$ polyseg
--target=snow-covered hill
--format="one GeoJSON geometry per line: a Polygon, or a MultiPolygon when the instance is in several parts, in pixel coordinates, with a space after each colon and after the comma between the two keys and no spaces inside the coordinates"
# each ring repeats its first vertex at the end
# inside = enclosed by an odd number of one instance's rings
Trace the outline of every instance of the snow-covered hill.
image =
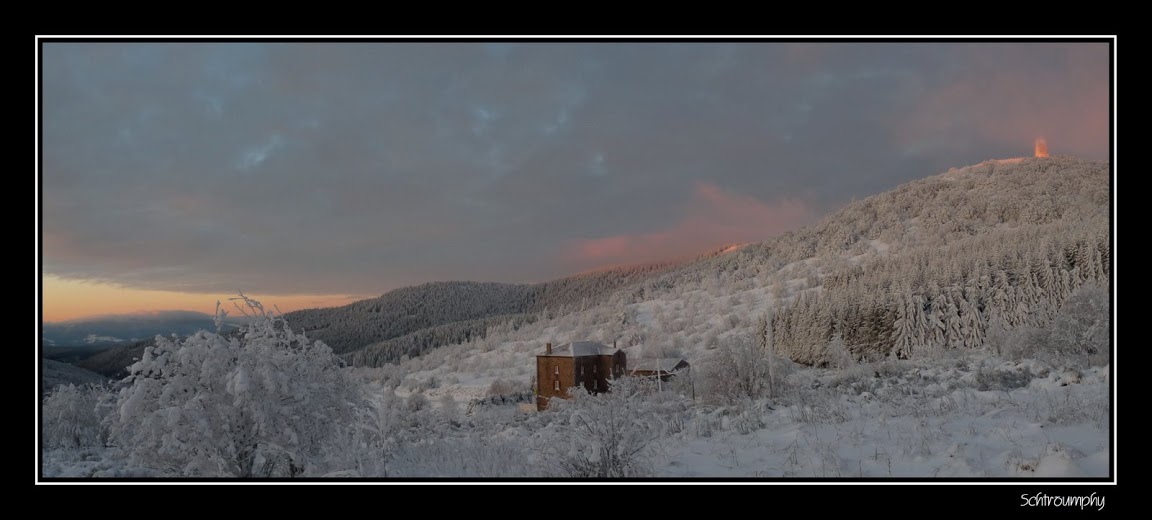
{"type": "Polygon", "coordinates": [[[70,364],[48,359],[41,359],[41,365],[43,388],[47,392],[58,385],[65,384],[81,385],[106,383],[108,379],[97,373],[70,364]]]}
{"type": "Polygon", "coordinates": [[[630,357],[684,357],[693,363],[704,360],[722,340],[750,332],[757,317],[773,311],[778,348],[792,359],[809,364],[826,364],[825,347],[838,334],[857,360],[880,360],[891,354],[912,357],[916,348],[971,349],[985,346],[989,332],[996,338],[1013,330],[1047,323],[1074,289],[1109,279],[1108,164],[1061,157],[987,162],[933,176],[857,202],[811,226],[788,235],[701,260],[615,292],[590,308],[516,327],[492,326],[483,339],[441,348],[399,364],[411,383],[432,380],[460,395],[478,396],[495,379],[528,380],[543,344],[590,340],[620,344],[630,357]],[[905,339],[895,333],[895,326],[912,300],[920,304],[922,322],[905,339]],[[948,334],[950,319],[957,321],[955,338],[948,334]],[[906,351],[895,350],[900,339],[906,351]]]}

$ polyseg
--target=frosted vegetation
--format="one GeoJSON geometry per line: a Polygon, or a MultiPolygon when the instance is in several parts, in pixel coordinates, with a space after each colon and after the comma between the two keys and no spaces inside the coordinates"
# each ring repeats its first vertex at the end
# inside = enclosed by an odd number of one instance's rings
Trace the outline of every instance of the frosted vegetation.
{"type": "Polygon", "coordinates": [[[236,334],[202,332],[181,340],[158,339],[139,353],[127,376],[110,386],[59,386],[43,398],[44,476],[403,477],[855,477],[1108,476],[1111,272],[1107,164],[1067,158],[1028,159],[1010,163],[991,161],[907,184],[858,202],[801,231],[682,264],[602,272],[534,285],[433,283],[342,308],[277,316],[241,299],[258,319],[236,334]],[[533,400],[535,357],[545,344],[582,340],[617,343],[631,359],[684,357],[693,367],[665,385],[627,378],[615,382],[611,394],[574,396],[538,413],[521,410],[533,400]],[[339,355],[316,338],[344,342],[339,355]]]}

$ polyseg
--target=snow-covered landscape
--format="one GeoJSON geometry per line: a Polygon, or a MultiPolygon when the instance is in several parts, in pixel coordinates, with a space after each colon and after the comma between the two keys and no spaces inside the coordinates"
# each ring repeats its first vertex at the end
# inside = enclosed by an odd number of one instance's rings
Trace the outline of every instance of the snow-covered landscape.
{"type": "MultiPolygon", "coordinates": [[[[1036,360],[1006,361],[994,356],[954,355],[928,361],[892,361],[835,369],[796,368],[787,378],[780,398],[743,401],[727,405],[708,405],[673,394],[639,393],[610,403],[618,408],[626,448],[639,450],[621,474],[563,473],[571,460],[594,466],[602,446],[600,436],[577,431],[574,412],[567,408],[536,413],[511,404],[465,401],[467,394],[439,393],[438,397],[401,393],[372,382],[363,387],[369,415],[353,425],[388,433],[372,443],[341,444],[340,453],[316,461],[325,471],[311,476],[370,477],[616,477],[745,478],[1070,477],[1093,478],[1109,476],[1110,407],[1108,367],[1058,368],[1036,360]]],[[[56,403],[50,400],[45,406],[44,477],[124,477],[239,476],[217,468],[165,466],[171,474],[142,461],[135,461],[120,447],[103,447],[102,432],[95,422],[59,433],[52,429],[56,403]]],[[[174,430],[144,446],[159,453],[191,446],[174,430]]],[[[224,456],[226,438],[200,438],[224,456]]],[[[147,415],[131,419],[148,423],[147,415]]]]}
{"type": "MultiPolygon", "coordinates": [[[[610,293],[602,303],[550,310],[532,319],[489,327],[483,337],[432,349],[397,363],[337,368],[347,362],[258,302],[239,299],[249,324],[242,334],[202,332],[185,339],[158,338],[132,367],[130,377],[109,386],[59,387],[43,401],[43,477],[238,477],[509,478],[584,477],[617,478],[920,478],[1025,477],[1101,478],[1110,476],[1111,382],[1107,248],[1088,231],[1108,232],[1092,208],[1099,165],[1068,159],[1030,159],[1009,163],[991,162],[929,178],[924,186],[941,198],[958,182],[975,195],[1007,182],[1078,183],[1060,217],[1047,216],[1039,225],[1065,230],[1056,238],[1033,234],[1020,247],[1049,242],[1052,262],[1014,261],[1012,247],[965,247],[1020,232],[1012,221],[942,244],[922,236],[931,202],[923,203],[920,217],[860,229],[859,238],[804,259],[787,240],[729,249],[686,264],[610,293]],[[655,359],[683,360],[688,367],[665,381],[628,377],[614,381],[610,392],[593,395],[576,388],[541,412],[534,406],[536,362],[545,345],[588,340],[619,346],[633,367],[655,359]],[[873,326],[851,323],[858,304],[886,300],[886,328],[872,340],[853,332],[873,326]],[[862,282],[892,287],[893,298],[875,292],[866,299],[839,299],[837,290],[863,274],[862,282]],[[938,277],[920,286],[937,297],[876,280],[875,276],[922,277],[938,277]],[[939,250],[955,252],[944,270],[917,259],[939,250]],[[798,324],[832,300],[832,309],[811,332],[798,324]],[[951,278],[963,286],[939,290],[951,278]],[[862,269],[881,260],[885,269],[862,269]]],[[[918,194],[902,189],[864,201],[791,238],[799,242],[856,220],[859,210],[887,213],[918,194]]]]}

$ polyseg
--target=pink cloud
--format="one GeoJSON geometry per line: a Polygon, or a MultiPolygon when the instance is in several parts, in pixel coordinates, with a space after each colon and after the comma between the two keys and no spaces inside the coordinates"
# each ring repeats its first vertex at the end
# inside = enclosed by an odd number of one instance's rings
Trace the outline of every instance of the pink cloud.
{"type": "Polygon", "coordinates": [[[695,186],[693,199],[685,217],[665,228],[645,233],[615,235],[601,238],[576,240],[568,244],[563,250],[566,262],[575,264],[576,269],[666,260],[702,253],[725,244],[763,240],[796,228],[812,219],[812,212],[801,200],[785,199],[768,204],[753,197],[726,192],[714,184],[701,182],[695,186]]]}

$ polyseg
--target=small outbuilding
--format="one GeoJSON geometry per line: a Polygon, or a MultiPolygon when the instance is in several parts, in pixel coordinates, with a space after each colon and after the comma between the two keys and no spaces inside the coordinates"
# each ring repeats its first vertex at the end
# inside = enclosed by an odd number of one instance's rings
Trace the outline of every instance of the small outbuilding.
{"type": "Polygon", "coordinates": [[[690,364],[682,358],[656,358],[652,359],[641,359],[636,361],[628,371],[629,375],[640,377],[659,377],[661,381],[666,382],[673,377],[679,372],[690,368],[690,364]]]}

